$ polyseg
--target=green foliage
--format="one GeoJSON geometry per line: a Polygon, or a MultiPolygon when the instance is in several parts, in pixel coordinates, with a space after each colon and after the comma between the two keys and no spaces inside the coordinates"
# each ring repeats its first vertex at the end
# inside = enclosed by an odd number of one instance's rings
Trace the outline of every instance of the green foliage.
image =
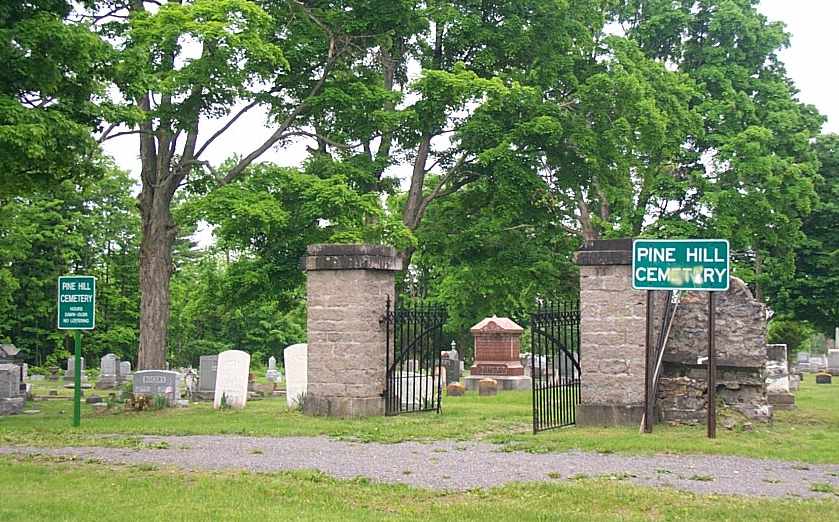
{"type": "Polygon", "coordinates": [[[817,201],[812,212],[804,221],[802,230],[806,238],[795,252],[795,271],[789,277],[773,282],[770,288],[778,308],[802,321],[807,321],[823,333],[832,337],[833,330],[839,323],[839,294],[835,291],[839,284],[839,235],[836,230],[839,219],[839,135],[823,135],[815,142],[815,149],[821,164],[819,171],[820,177],[816,183],[817,201]]]}
{"type": "Polygon", "coordinates": [[[48,2],[7,2],[0,6],[0,79],[0,157],[3,161],[0,176],[0,195],[25,194],[32,189],[48,189],[51,185],[73,178],[94,177],[102,173],[102,164],[97,161],[97,146],[92,136],[109,104],[101,103],[109,58],[109,48],[85,24],[68,19],[72,9],[71,1],[52,0],[48,2]]]}
{"type": "Polygon", "coordinates": [[[785,318],[773,318],[768,327],[768,334],[767,339],[769,343],[778,344],[786,344],[788,349],[788,357],[801,350],[806,340],[814,333],[812,328],[805,323],[785,318]]]}
{"type": "Polygon", "coordinates": [[[113,352],[125,359],[131,359],[136,352],[138,305],[138,218],[135,204],[130,194],[134,182],[126,174],[108,165],[103,177],[95,181],[65,181],[50,188],[20,196],[0,196],[0,220],[5,224],[0,230],[0,278],[5,284],[0,286],[0,339],[16,344],[28,362],[39,365],[63,367],[72,347],[72,337],[55,329],[56,286],[58,277],[72,272],[97,276],[97,329],[84,334],[83,351],[88,361],[94,361],[106,353],[113,352]]]}

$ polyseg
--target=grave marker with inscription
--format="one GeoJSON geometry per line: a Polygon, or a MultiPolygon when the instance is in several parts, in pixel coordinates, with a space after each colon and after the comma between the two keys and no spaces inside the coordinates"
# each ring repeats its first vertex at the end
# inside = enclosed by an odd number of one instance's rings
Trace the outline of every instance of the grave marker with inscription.
{"type": "Polygon", "coordinates": [[[133,373],[133,394],[151,397],[162,395],[166,397],[167,401],[170,405],[174,405],[179,398],[177,389],[178,373],[173,371],[161,370],[144,370],[133,373]]]}

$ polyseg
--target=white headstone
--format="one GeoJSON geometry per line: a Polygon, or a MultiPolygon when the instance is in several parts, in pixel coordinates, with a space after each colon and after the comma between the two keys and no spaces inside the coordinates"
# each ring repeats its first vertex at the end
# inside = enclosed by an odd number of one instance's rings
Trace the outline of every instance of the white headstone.
{"type": "Polygon", "coordinates": [[[308,378],[308,347],[306,343],[288,346],[284,351],[284,363],[286,374],[286,386],[287,404],[289,408],[295,408],[299,403],[300,399],[306,395],[308,378]]]}
{"type": "Polygon", "coordinates": [[[280,379],[280,373],[276,367],[276,359],[274,356],[270,356],[268,362],[268,369],[266,373],[266,379],[270,382],[277,383],[280,379]]]}
{"type": "Polygon", "coordinates": [[[123,379],[127,379],[131,374],[131,361],[120,361],[120,377],[123,379]]]}
{"type": "Polygon", "coordinates": [[[249,368],[250,364],[250,354],[237,350],[229,350],[219,354],[214,396],[214,408],[218,409],[224,400],[228,406],[239,409],[244,408],[247,401],[249,368]]]}
{"type": "Polygon", "coordinates": [[[100,363],[100,375],[104,376],[108,376],[115,377],[118,371],[118,363],[119,361],[116,355],[111,353],[106,355],[101,358],[100,363]]]}
{"type": "Polygon", "coordinates": [[[828,370],[832,373],[839,371],[839,350],[828,350],[828,370]]]}

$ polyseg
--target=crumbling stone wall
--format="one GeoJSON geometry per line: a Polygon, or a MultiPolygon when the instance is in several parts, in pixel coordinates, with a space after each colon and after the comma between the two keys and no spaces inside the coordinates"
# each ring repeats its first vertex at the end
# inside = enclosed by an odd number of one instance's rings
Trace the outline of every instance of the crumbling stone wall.
{"type": "MultiPolygon", "coordinates": [[[[717,382],[717,398],[722,404],[721,414],[727,408],[737,412],[752,420],[767,421],[772,417],[772,409],[767,401],[765,379],[767,357],[765,305],[755,300],[743,281],[732,277],[729,290],[717,294],[716,318],[717,382]]],[[[708,294],[704,292],[682,292],[681,297],[665,352],[657,399],[661,420],[683,422],[703,422],[707,414],[707,374],[708,318],[708,294]]],[[[664,306],[658,306],[659,314],[664,306]]]]}

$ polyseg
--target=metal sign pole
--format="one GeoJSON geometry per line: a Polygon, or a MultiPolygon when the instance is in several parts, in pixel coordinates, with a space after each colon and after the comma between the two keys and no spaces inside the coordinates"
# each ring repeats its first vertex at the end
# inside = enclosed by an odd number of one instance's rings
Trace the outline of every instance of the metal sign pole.
{"type": "Polygon", "coordinates": [[[74,404],[73,427],[80,427],[81,403],[81,330],[74,330],[75,347],[74,380],[75,378],[74,395],[74,404]]]}
{"type": "Polygon", "coordinates": [[[709,295],[708,310],[709,314],[708,325],[708,401],[707,438],[716,438],[716,366],[715,343],[715,310],[716,306],[715,299],[716,292],[711,291],[709,295]]]}
{"type": "Polygon", "coordinates": [[[652,390],[653,378],[652,374],[653,368],[653,359],[652,357],[653,343],[652,339],[653,335],[654,309],[654,292],[651,290],[647,290],[646,303],[647,308],[646,319],[646,361],[645,384],[645,405],[643,423],[643,433],[652,433],[653,429],[653,409],[651,406],[653,403],[652,390]]]}

